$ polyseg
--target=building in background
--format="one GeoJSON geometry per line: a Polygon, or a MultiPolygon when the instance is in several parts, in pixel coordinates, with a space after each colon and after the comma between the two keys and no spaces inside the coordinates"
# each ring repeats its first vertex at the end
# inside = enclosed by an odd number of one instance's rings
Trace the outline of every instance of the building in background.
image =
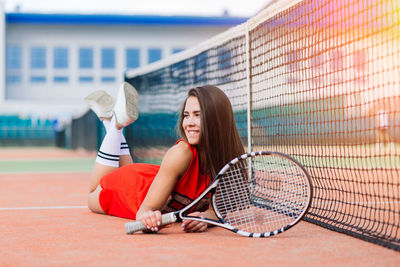
{"type": "Polygon", "coordinates": [[[117,88],[123,80],[126,71],[141,67],[193,46],[214,36],[233,26],[245,22],[247,18],[225,16],[217,17],[183,16],[79,14],[8,13],[5,14],[0,2],[0,114],[35,114],[39,116],[56,116],[60,114],[76,116],[87,110],[83,98],[95,90],[105,90],[115,96],[117,88]]]}

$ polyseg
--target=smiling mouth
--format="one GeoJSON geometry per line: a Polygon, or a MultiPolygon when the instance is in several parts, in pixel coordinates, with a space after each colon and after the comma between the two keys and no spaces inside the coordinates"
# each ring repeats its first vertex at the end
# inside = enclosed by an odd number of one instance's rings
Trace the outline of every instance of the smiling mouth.
{"type": "Polygon", "coordinates": [[[189,130],[191,131],[187,131],[187,134],[190,135],[195,135],[199,134],[199,131],[195,131],[189,130]]]}

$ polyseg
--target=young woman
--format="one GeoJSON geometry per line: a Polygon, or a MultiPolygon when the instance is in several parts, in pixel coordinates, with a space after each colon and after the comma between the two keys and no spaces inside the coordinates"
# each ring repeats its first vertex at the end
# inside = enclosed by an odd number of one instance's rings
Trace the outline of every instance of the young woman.
{"type": "MultiPolygon", "coordinates": [[[[93,111],[102,119],[107,131],[97,156],[91,179],[91,186],[89,196],[89,208],[94,212],[139,220],[151,231],[159,231],[162,213],[178,210],[199,196],[209,184],[211,180],[225,164],[235,157],[245,152],[241,142],[236,125],[230,101],[223,91],[214,86],[208,85],[190,89],[184,102],[179,117],[178,127],[181,138],[166,153],[160,166],[148,164],[132,163],[128,148],[121,129],[133,122],[138,117],[136,106],[138,96],[136,90],[126,82],[119,89],[115,105],[112,98],[103,91],[98,91],[90,95],[86,99],[93,111]]],[[[192,215],[215,218],[214,212],[209,207],[209,200],[206,198],[192,209],[192,215]]],[[[198,221],[187,220],[182,223],[182,230],[188,232],[201,232],[207,230],[207,225],[198,221]]]]}

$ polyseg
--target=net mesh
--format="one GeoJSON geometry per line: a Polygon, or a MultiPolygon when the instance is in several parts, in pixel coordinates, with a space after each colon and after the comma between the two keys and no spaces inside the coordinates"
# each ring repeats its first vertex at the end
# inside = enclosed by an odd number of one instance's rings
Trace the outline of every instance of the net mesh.
{"type": "Polygon", "coordinates": [[[139,158],[151,158],[155,155],[162,155],[166,147],[172,145],[178,137],[176,133],[177,111],[189,88],[199,85],[209,84],[216,85],[226,92],[232,103],[237,124],[244,146],[250,151],[269,150],[289,154],[303,164],[310,173],[314,188],[314,195],[312,205],[305,219],[316,224],[400,251],[400,44],[400,4],[398,0],[307,0],[274,2],[247,22],[171,58],[134,72],[126,74],[129,81],[140,91],[140,119],[127,129],[128,139],[134,148],[132,153],[139,158]]]}

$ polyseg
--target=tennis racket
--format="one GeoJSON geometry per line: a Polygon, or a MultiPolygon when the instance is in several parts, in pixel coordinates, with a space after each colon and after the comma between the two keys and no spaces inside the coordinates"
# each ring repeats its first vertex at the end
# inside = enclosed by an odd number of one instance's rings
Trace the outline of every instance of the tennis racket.
{"type": "MultiPolygon", "coordinates": [[[[199,221],[222,227],[241,235],[251,237],[266,237],[275,235],[283,232],[294,226],[306,214],[311,202],[313,192],[309,175],[303,166],[290,156],[276,152],[261,151],[245,154],[234,159],[224,166],[203,193],[189,205],[180,210],[162,215],[162,226],[176,221],[178,217],[183,220],[187,219],[199,221]],[[208,193],[211,193],[211,201],[217,220],[187,215],[192,207],[208,193]]],[[[125,223],[125,230],[128,235],[147,228],[141,223],[141,221],[125,223]]]]}

